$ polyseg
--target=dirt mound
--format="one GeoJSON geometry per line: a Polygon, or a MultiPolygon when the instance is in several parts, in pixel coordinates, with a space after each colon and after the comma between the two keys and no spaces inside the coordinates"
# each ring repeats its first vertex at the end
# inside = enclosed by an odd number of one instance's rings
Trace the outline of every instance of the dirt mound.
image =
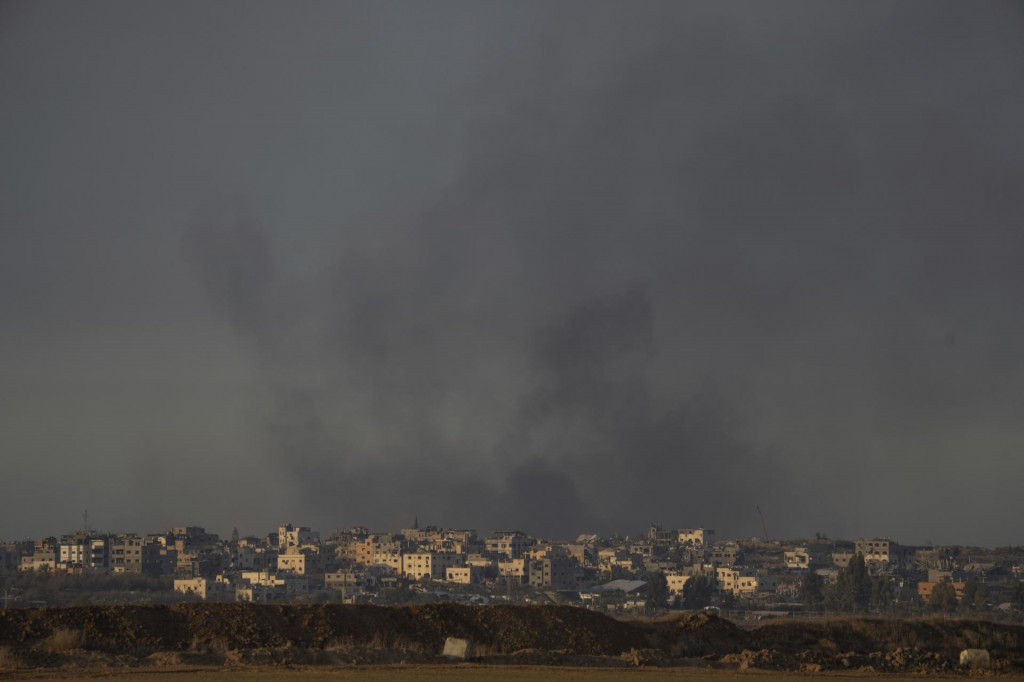
{"type": "Polygon", "coordinates": [[[732,667],[815,671],[841,669],[904,672],[935,672],[957,669],[959,651],[968,648],[988,649],[999,669],[1024,669],[1024,627],[978,621],[853,619],[775,622],[748,632],[715,615],[700,612],[652,621],[619,621],[592,611],[566,606],[468,606],[443,603],[409,607],[382,607],[367,605],[271,605],[187,603],[167,605],[12,609],[0,614],[0,667],[86,666],[106,660],[141,666],[182,664],[227,665],[295,664],[320,665],[438,661],[446,637],[470,639],[479,661],[550,665],[596,665],[602,659],[607,665],[656,666],[716,663],[732,667]]]}
{"type": "Polygon", "coordinates": [[[438,604],[410,607],[380,607],[365,605],[308,605],[190,604],[19,609],[0,614],[0,645],[18,648],[38,647],[56,632],[77,632],[84,646],[90,650],[147,655],[159,651],[278,649],[288,647],[306,649],[339,646],[391,649],[437,653],[448,636],[466,638],[496,654],[528,649],[540,649],[580,655],[614,655],[645,645],[644,633],[626,624],[588,610],[559,606],[469,606],[438,604]]]}
{"type": "Polygon", "coordinates": [[[639,622],[634,625],[647,632],[649,646],[659,648],[673,658],[690,658],[739,652],[748,646],[748,634],[731,622],[709,613],[697,612],[683,614],[675,618],[644,623],[639,622]]]}
{"type": "Polygon", "coordinates": [[[790,654],[811,654],[825,662],[836,660],[837,654],[868,656],[876,652],[891,658],[881,661],[865,661],[864,665],[887,670],[911,670],[940,661],[951,666],[958,663],[959,651],[968,648],[988,649],[994,658],[1004,659],[1013,665],[1024,665],[1024,630],[1022,626],[974,620],[847,618],[832,620],[798,621],[779,621],[767,624],[749,633],[749,648],[753,650],[773,650],[790,654]]]}

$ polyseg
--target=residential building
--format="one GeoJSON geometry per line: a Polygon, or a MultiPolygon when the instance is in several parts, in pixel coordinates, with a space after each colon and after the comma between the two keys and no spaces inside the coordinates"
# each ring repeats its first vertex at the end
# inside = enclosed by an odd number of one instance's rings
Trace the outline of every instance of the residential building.
{"type": "Polygon", "coordinates": [[[464,566],[460,567],[451,567],[446,570],[446,581],[459,584],[477,584],[483,579],[483,569],[475,566],[464,566]]]}
{"type": "Polygon", "coordinates": [[[855,555],[855,552],[846,550],[840,550],[832,552],[832,561],[835,566],[839,568],[846,568],[855,555]]]}
{"type": "Polygon", "coordinates": [[[884,568],[891,566],[911,566],[914,559],[914,548],[902,546],[888,539],[873,539],[871,540],[858,540],[855,544],[855,553],[862,555],[867,564],[877,564],[884,568]]]}
{"type": "Polygon", "coordinates": [[[291,549],[320,544],[320,535],[318,531],[314,531],[308,527],[297,527],[290,524],[284,524],[278,528],[278,547],[279,551],[284,552],[291,549]]]}
{"type": "Polygon", "coordinates": [[[531,586],[540,587],[570,588],[575,586],[575,577],[574,573],[575,563],[570,557],[554,554],[541,559],[528,560],[527,577],[528,582],[531,586]]]}
{"type": "Polygon", "coordinates": [[[670,595],[682,595],[685,585],[693,576],[677,574],[670,573],[666,573],[665,576],[667,582],[670,595]]]}
{"type": "Polygon", "coordinates": [[[58,552],[53,548],[47,548],[45,549],[36,549],[30,554],[23,555],[20,560],[19,570],[24,571],[47,571],[52,572],[56,571],[58,562],[58,552]]]}
{"type": "Polygon", "coordinates": [[[716,545],[706,552],[706,560],[710,563],[717,566],[732,566],[740,563],[742,559],[742,550],[736,542],[716,545]]]}
{"type": "Polygon", "coordinates": [[[523,558],[514,559],[498,560],[497,565],[498,575],[505,578],[514,578],[524,582],[528,571],[527,564],[527,560],[523,558]]]}
{"type": "Polygon", "coordinates": [[[491,538],[485,539],[485,547],[487,552],[499,555],[503,555],[509,558],[514,559],[521,558],[528,548],[532,546],[533,542],[526,534],[520,531],[496,531],[491,538]]]}
{"type": "Polygon", "coordinates": [[[709,529],[705,529],[703,527],[695,529],[679,529],[677,533],[677,542],[682,545],[699,546],[708,546],[714,543],[715,530],[709,529]]]}
{"type": "Polygon", "coordinates": [[[402,554],[402,573],[416,580],[427,578],[433,580],[445,580],[447,568],[457,567],[463,565],[463,556],[452,552],[439,552],[417,551],[408,553],[402,554]]]}
{"type": "Polygon", "coordinates": [[[718,567],[716,571],[717,585],[717,590],[725,592],[736,593],[741,573],[739,570],[725,567],[718,567]]]}
{"type": "Polygon", "coordinates": [[[931,581],[920,581],[917,586],[917,594],[923,601],[927,602],[930,598],[934,587],[941,582],[946,582],[955,588],[957,601],[962,600],[964,589],[967,583],[963,582],[939,581],[935,582],[931,581]]]}
{"type": "Polygon", "coordinates": [[[289,573],[297,575],[305,575],[307,566],[307,554],[298,552],[293,554],[278,554],[276,558],[276,568],[279,573],[289,573]]]}
{"type": "Polygon", "coordinates": [[[235,601],[235,589],[224,576],[217,576],[216,579],[199,578],[179,579],[174,580],[174,590],[178,593],[197,596],[205,601],[235,601]]]}
{"type": "Polygon", "coordinates": [[[382,565],[390,567],[395,573],[403,573],[403,554],[401,550],[395,549],[383,549],[374,553],[371,565],[382,565]]]}
{"type": "Polygon", "coordinates": [[[678,537],[678,531],[670,530],[665,530],[660,526],[652,523],[648,531],[647,536],[648,541],[653,542],[661,542],[668,543],[677,541],[678,537]]]}

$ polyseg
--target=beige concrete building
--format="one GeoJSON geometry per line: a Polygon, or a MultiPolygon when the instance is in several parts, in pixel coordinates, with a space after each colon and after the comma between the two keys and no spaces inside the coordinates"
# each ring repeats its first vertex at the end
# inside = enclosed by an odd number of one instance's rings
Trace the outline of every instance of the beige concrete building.
{"type": "Polygon", "coordinates": [[[32,554],[28,554],[21,557],[19,571],[44,571],[53,572],[57,570],[58,554],[54,549],[49,549],[41,550],[37,549],[32,554]]]}
{"type": "Polygon", "coordinates": [[[251,571],[261,569],[267,567],[267,558],[268,554],[266,548],[240,543],[235,552],[233,563],[235,569],[245,571],[251,571]]]}
{"type": "Polygon", "coordinates": [[[418,551],[403,554],[401,555],[402,563],[402,574],[413,578],[417,580],[424,578],[433,578],[433,559],[434,555],[426,551],[418,551]]]}
{"type": "Polygon", "coordinates": [[[498,574],[503,577],[519,579],[521,581],[527,576],[527,560],[522,558],[515,559],[499,560],[497,564],[498,574]]]}
{"type": "Polygon", "coordinates": [[[176,526],[172,527],[171,534],[175,541],[183,541],[185,544],[193,546],[212,546],[218,544],[219,538],[216,534],[207,533],[205,528],[196,526],[176,526]]]}
{"type": "Polygon", "coordinates": [[[320,534],[308,527],[297,527],[290,524],[286,524],[279,527],[278,532],[278,547],[280,551],[285,551],[290,549],[316,545],[320,545],[320,534]]]}
{"type": "Polygon", "coordinates": [[[717,587],[719,591],[727,592],[733,594],[737,593],[741,571],[725,567],[720,567],[716,569],[717,587]]]}
{"type": "Polygon", "coordinates": [[[888,539],[872,539],[870,540],[858,540],[855,544],[855,553],[863,555],[865,563],[878,564],[883,567],[894,566],[908,566],[914,564],[914,548],[902,546],[888,539]]]}
{"type": "Polygon", "coordinates": [[[389,567],[394,573],[402,573],[404,569],[403,559],[403,555],[401,551],[396,549],[386,549],[374,553],[372,563],[372,565],[381,565],[389,567]]]}
{"type": "Polygon", "coordinates": [[[846,568],[855,555],[855,552],[840,550],[832,553],[832,561],[833,565],[839,568],[846,568]]]}
{"type": "Polygon", "coordinates": [[[466,558],[466,565],[478,567],[488,571],[488,570],[496,572],[497,571],[498,561],[492,557],[484,556],[480,554],[469,554],[466,558]]]}
{"type": "Polygon", "coordinates": [[[778,577],[767,575],[740,575],[736,581],[736,585],[733,592],[735,595],[750,596],[757,594],[765,594],[774,593],[778,587],[778,577]]]}
{"type": "Polygon", "coordinates": [[[64,538],[59,546],[59,553],[58,562],[61,569],[84,568],[91,557],[91,550],[89,538],[64,538]]]}
{"type": "Polygon", "coordinates": [[[671,574],[665,574],[666,579],[668,584],[669,594],[673,596],[678,595],[682,595],[685,584],[693,577],[689,575],[671,574]]]}
{"type": "Polygon", "coordinates": [[[715,531],[711,529],[698,528],[696,529],[679,529],[677,533],[677,542],[682,545],[701,546],[705,547],[714,543],[715,531]]]}
{"type": "Polygon", "coordinates": [[[434,580],[445,580],[448,568],[463,566],[463,556],[452,552],[438,552],[418,551],[402,554],[402,573],[416,580],[427,578],[434,580]]]}
{"type": "Polygon", "coordinates": [[[442,539],[442,534],[441,529],[433,525],[429,525],[422,528],[414,527],[401,529],[399,532],[406,540],[415,543],[436,541],[442,539]]]}
{"type": "Polygon", "coordinates": [[[787,569],[798,570],[805,570],[809,568],[811,561],[811,556],[806,547],[799,547],[792,550],[788,550],[784,552],[784,560],[787,569]]]}
{"type": "Polygon", "coordinates": [[[742,559],[742,550],[738,544],[734,543],[724,543],[726,544],[717,545],[710,549],[706,554],[707,561],[712,564],[718,566],[731,566],[739,563],[742,559]]]}
{"type": "Polygon", "coordinates": [[[376,554],[387,552],[395,552],[400,553],[404,549],[402,540],[394,535],[388,534],[371,534],[360,542],[354,543],[355,559],[356,563],[368,566],[373,565],[376,554]]]}
{"type": "Polygon", "coordinates": [[[279,593],[282,598],[288,599],[309,593],[309,579],[292,574],[279,574],[261,571],[259,572],[242,572],[241,577],[244,586],[263,586],[273,588],[279,593]]]}
{"type": "Polygon", "coordinates": [[[203,578],[179,579],[174,580],[174,590],[179,593],[187,595],[195,595],[206,601],[235,601],[235,589],[224,576],[219,576],[214,580],[203,578]]]}
{"type": "Polygon", "coordinates": [[[446,569],[446,580],[453,583],[470,585],[471,584],[477,584],[482,580],[483,572],[482,568],[471,566],[463,566],[461,567],[454,567],[446,569]]]}
{"type": "Polygon", "coordinates": [[[361,586],[363,582],[363,574],[352,571],[337,571],[337,572],[325,574],[325,588],[337,590],[349,590],[361,586]]]}
{"type": "Polygon", "coordinates": [[[664,529],[659,525],[652,523],[648,531],[647,536],[648,541],[658,543],[668,543],[677,541],[678,535],[678,531],[664,529]]]}
{"type": "Polygon", "coordinates": [[[735,582],[735,585],[732,591],[734,595],[751,595],[757,592],[758,588],[758,580],[757,576],[743,575],[739,575],[735,582]]]}
{"type": "Polygon", "coordinates": [[[588,556],[593,557],[597,555],[591,550],[590,545],[583,543],[570,543],[565,546],[567,553],[576,560],[580,565],[587,563],[588,556]]]}
{"type": "Polygon", "coordinates": [[[307,567],[307,556],[303,553],[297,553],[293,554],[279,554],[276,558],[276,567],[278,572],[283,573],[290,573],[296,575],[305,575],[307,567]]]}
{"type": "Polygon", "coordinates": [[[126,536],[115,540],[111,545],[111,571],[116,574],[129,573],[143,573],[143,548],[145,541],[140,537],[126,536]]]}
{"type": "Polygon", "coordinates": [[[575,586],[575,562],[568,556],[554,554],[541,559],[533,559],[528,561],[527,576],[528,583],[532,586],[539,587],[571,588],[575,586]]]}
{"type": "Polygon", "coordinates": [[[533,542],[526,534],[520,531],[499,531],[494,533],[492,537],[485,540],[486,551],[498,555],[503,555],[509,558],[514,559],[521,558],[528,548],[532,546],[533,542]]]}
{"type": "Polygon", "coordinates": [[[271,603],[285,601],[286,598],[283,590],[271,585],[251,584],[237,586],[235,592],[235,598],[237,602],[258,603],[271,603]]]}

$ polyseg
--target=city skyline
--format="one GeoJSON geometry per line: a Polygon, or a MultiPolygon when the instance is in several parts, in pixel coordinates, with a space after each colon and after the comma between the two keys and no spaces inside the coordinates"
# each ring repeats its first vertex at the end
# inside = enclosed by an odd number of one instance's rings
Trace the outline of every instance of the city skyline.
{"type": "MultiPolygon", "coordinates": [[[[96,537],[112,536],[149,537],[173,534],[176,528],[197,528],[220,538],[223,543],[234,537],[265,539],[284,526],[314,530],[319,538],[358,532],[374,535],[398,535],[411,530],[444,533],[457,533],[470,532],[480,537],[486,537],[508,532],[524,533],[528,537],[541,541],[571,542],[583,537],[625,541],[649,539],[651,529],[667,529],[674,533],[683,531],[684,524],[664,524],[652,522],[629,533],[615,533],[604,535],[583,529],[567,536],[550,536],[533,532],[529,527],[513,525],[499,528],[490,528],[475,526],[453,526],[431,522],[421,523],[419,517],[414,517],[411,523],[390,527],[376,527],[364,524],[337,524],[323,528],[294,523],[294,519],[261,529],[257,529],[236,525],[225,530],[209,527],[201,522],[175,523],[160,529],[119,528],[113,529],[96,526],[88,521],[87,512],[81,525],[58,532],[53,531],[39,535],[23,534],[0,538],[0,542],[20,542],[46,538],[66,538],[78,535],[96,537]]],[[[807,542],[818,543],[824,542],[847,543],[854,541],[877,540],[891,541],[909,547],[958,547],[991,550],[1019,546],[1013,544],[989,546],[974,542],[935,542],[929,538],[920,543],[906,542],[901,538],[882,533],[869,535],[837,536],[819,532],[809,536],[782,537],[770,534],[766,522],[750,534],[731,536],[717,532],[714,525],[692,525],[684,528],[709,534],[709,542],[762,542],[766,545],[807,542]]]]}

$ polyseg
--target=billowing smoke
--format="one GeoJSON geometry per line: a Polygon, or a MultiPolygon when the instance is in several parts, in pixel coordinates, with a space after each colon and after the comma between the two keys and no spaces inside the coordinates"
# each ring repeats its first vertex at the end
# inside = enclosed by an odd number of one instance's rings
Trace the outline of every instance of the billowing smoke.
{"type": "Polygon", "coordinates": [[[1024,506],[1013,485],[1024,476],[1019,400],[1024,194],[1024,24],[1016,3],[906,2],[891,6],[817,1],[772,3],[457,3],[309,6],[299,13],[247,2],[245,12],[200,3],[162,10],[128,4],[55,16],[25,4],[0,23],[0,84],[3,130],[0,274],[12,333],[4,348],[29,374],[10,372],[8,449],[22,453],[16,474],[30,478],[43,450],[76,452],[75,473],[59,485],[63,500],[80,480],[128,487],[155,501],[151,522],[162,524],[191,489],[188,520],[217,528],[289,520],[326,529],[358,523],[389,529],[419,521],[567,537],[584,531],[636,533],[651,523],[713,526],[723,535],[757,535],[760,504],[772,535],[890,535],[902,541],[1008,542],[1024,506]],[[65,430],[35,428],[59,412],[65,430]]]}

